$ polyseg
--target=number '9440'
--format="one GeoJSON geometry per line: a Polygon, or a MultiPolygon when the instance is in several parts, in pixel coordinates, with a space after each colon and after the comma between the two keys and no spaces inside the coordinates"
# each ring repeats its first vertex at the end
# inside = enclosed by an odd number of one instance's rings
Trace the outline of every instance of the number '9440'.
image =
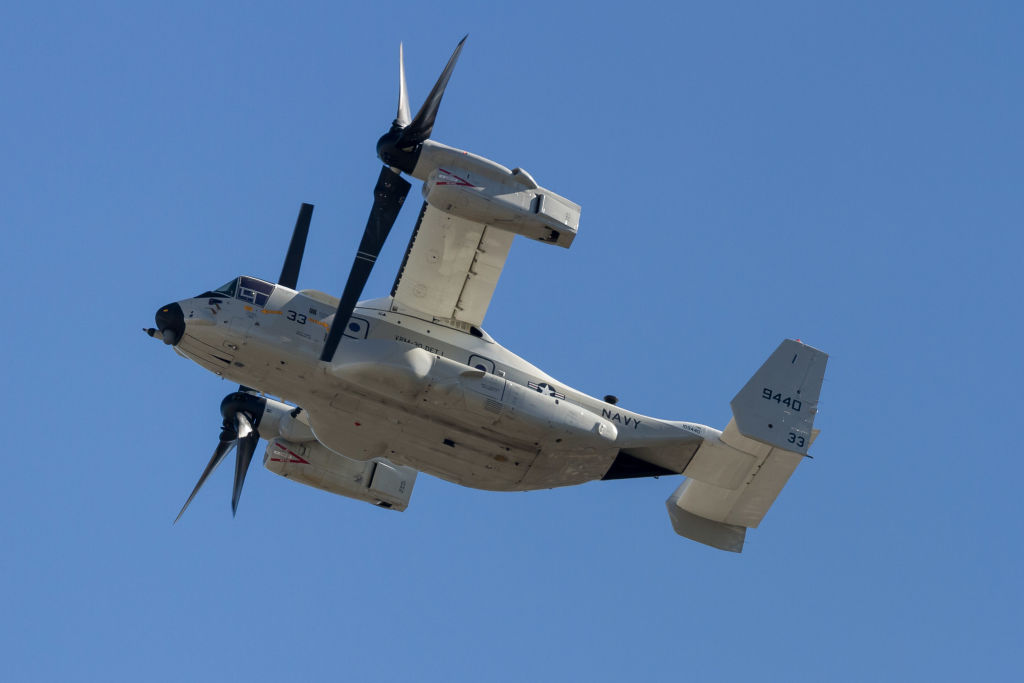
{"type": "Polygon", "coordinates": [[[770,388],[764,388],[762,392],[762,397],[767,400],[771,400],[790,408],[796,412],[800,412],[802,408],[802,403],[799,399],[789,396],[784,396],[780,393],[773,392],[770,388]]]}

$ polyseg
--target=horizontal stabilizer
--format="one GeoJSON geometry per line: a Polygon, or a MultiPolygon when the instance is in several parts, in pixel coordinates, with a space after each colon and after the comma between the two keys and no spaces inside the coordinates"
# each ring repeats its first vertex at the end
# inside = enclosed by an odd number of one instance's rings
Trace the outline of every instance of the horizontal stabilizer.
{"type": "Polygon", "coordinates": [[[687,481],[667,500],[666,504],[674,530],[679,535],[719,549],[738,553],[742,551],[746,533],[746,527],[711,520],[689,512],[680,506],[679,501],[686,489],[687,481]]]}

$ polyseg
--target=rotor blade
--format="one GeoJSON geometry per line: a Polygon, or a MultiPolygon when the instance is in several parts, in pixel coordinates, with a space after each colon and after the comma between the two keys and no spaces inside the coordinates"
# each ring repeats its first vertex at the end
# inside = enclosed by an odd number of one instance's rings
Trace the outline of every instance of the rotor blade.
{"type": "Polygon", "coordinates": [[[231,504],[233,516],[236,514],[242,488],[247,471],[260,438],[259,433],[254,430],[243,438],[239,438],[236,456],[236,462],[233,491],[231,504]]]}
{"type": "Polygon", "coordinates": [[[434,123],[444,92],[467,37],[468,33],[459,43],[455,49],[446,66],[415,117],[407,127],[402,131],[401,146],[407,148],[422,142],[430,137],[434,123]]]}
{"type": "Polygon", "coordinates": [[[381,171],[374,192],[374,202],[351,270],[340,300],[326,341],[320,357],[320,361],[331,361],[380,251],[394,223],[411,186],[400,174],[385,166],[381,171]]]}
{"type": "Polygon", "coordinates": [[[395,122],[399,127],[403,128],[409,125],[411,119],[404,64],[404,59],[403,46],[400,42],[400,91],[397,116],[395,122]]]}
{"type": "Polygon", "coordinates": [[[278,283],[291,289],[295,289],[310,225],[314,205],[303,203],[297,218],[290,243],[278,283]]]}
{"type": "Polygon", "coordinates": [[[190,504],[208,477],[223,460],[235,445],[235,440],[224,441],[222,440],[216,448],[211,459],[201,475],[195,487],[181,509],[174,522],[176,524],[190,504]]]}

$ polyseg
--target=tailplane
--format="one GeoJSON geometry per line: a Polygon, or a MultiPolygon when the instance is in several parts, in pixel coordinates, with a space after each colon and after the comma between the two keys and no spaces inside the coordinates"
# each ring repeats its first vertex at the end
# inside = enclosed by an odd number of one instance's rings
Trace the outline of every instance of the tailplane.
{"type": "Polygon", "coordinates": [[[679,535],[725,550],[741,552],[747,528],[757,527],[818,434],[813,425],[828,355],[796,340],[785,340],[731,401],[733,416],[723,433],[708,435],[683,472],[688,478],[666,502],[674,529],[679,535]]]}

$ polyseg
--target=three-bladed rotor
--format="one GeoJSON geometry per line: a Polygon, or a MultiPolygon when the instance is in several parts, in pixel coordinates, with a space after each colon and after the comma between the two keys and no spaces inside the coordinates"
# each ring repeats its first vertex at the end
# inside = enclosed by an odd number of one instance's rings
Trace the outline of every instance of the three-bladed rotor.
{"type": "Polygon", "coordinates": [[[416,166],[423,143],[430,137],[443,95],[454,68],[468,35],[458,44],[441,74],[415,117],[410,120],[408,99],[405,76],[403,51],[400,46],[400,88],[398,112],[390,130],[379,139],[377,145],[377,156],[389,166],[411,174],[416,166]]]}
{"type": "Polygon", "coordinates": [[[175,523],[179,520],[209,476],[233,449],[237,449],[233,489],[231,502],[233,515],[236,513],[245,477],[260,438],[258,427],[266,407],[266,399],[246,391],[237,391],[225,397],[220,408],[223,419],[218,443],[211,458],[191,493],[175,519],[175,523]]]}
{"type": "Polygon", "coordinates": [[[443,95],[467,36],[459,42],[443,71],[416,115],[411,120],[405,76],[403,51],[400,45],[399,99],[396,117],[389,131],[377,141],[377,155],[386,165],[381,170],[374,192],[374,202],[354,261],[320,357],[322,362],[332,362],[346,326],[360,297],[374,265],[411,187],[399,172],[412,173],[418,160],[422,145],[430,137],[443,95]]]}

